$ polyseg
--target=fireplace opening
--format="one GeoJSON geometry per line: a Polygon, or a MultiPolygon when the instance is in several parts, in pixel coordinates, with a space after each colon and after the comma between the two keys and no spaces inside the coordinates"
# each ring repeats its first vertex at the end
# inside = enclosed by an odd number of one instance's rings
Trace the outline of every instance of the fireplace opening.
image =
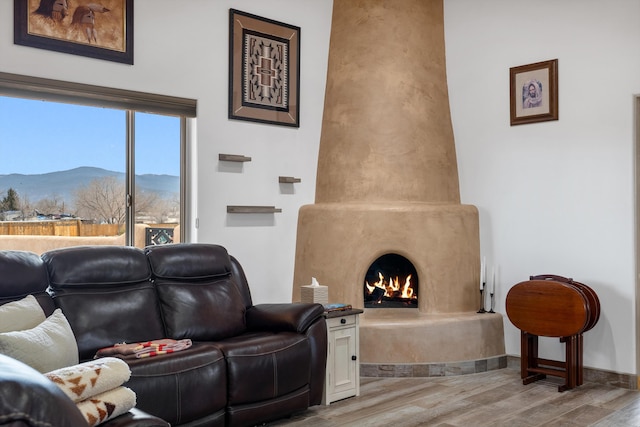
{"type": "Polygon", "coordinates": [[[364,308],[418,308],[418,276],[414,265],[406,258],[398,254],[389,253],[380,257],[373,262],[366,273],[364,281],[364,308]]]}

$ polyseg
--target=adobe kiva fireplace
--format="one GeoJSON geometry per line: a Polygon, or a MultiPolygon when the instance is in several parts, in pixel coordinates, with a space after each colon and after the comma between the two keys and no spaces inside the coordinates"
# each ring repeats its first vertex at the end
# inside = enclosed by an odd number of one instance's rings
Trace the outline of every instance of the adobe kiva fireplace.
{"type": "Polygon", "coordinates": [[[360,360],[362,375],[409,376],[448,375],[495,368],[506,364],[502,315],[494,313],[479,314],[480,254],[478,212],[475,206],[460,204],[455,146],[450,115],[445,62],[443,0],[364,1],[334,0],[325,102],[318,162],[315,204],[302,206],[299,212],[294,275],[293,300],[300,301],[300,286],[310,283],[313,276],[329,289],[329,302],[347,303],[364,310],[360,323],[360,360]],[[364,300],[369,268],[389,253],[408,259],[415,270],[416,301],[395,301],[409,306],[378,308],[364,300]]]}

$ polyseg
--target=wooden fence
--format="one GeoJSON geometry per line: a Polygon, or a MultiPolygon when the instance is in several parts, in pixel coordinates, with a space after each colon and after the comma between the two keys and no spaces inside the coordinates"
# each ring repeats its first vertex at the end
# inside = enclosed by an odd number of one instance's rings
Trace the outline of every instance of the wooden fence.
{"type": "Polygon", "coordinates": [[[124,224],[94,224],[84,223],[80,220],[55,220],[51,221],[12,221],[0,222],[0,235],[21,235],[60,236],[67,236],[71,237],[88,236],[115,236],[124,233],[125,229],[124,224]]]}

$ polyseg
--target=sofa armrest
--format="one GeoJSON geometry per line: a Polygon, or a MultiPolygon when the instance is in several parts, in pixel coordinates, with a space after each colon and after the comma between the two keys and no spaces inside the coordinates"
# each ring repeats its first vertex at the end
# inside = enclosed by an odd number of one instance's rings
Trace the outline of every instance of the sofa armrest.
{"type": "Polygon", "coordinates": [[[313,303],[277,303],[275,304],[258,304],[247,309],[246,316],[247,329],[251,331],[289,331],[303,333],[315,321],[324,314],[324,308],[321,304],[313,303]]]}
{"type": "Polygon", "coordinates": [[[159,418],[148,414],[136,408],[133,408],[128,412],[110,420],[101,425],[101,427],[170,427],[170,424],[159,418]]]}

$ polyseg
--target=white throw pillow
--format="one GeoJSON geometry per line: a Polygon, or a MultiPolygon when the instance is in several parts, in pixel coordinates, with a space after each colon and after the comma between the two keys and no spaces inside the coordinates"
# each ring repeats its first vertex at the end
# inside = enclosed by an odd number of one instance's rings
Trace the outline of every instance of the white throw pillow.
{"type": "Polygon", "coordinates": [[[33,295],[29,295],[21,300],[10,302],[0,306],[0,333],[30,329],[35,327],[44,321],[46,317],[44,312],[37,300],[33,295]]]}
{"type": "Polygon", "coordinates": [[[42,373],[44,373],[67,366],[78,364],[79,360],[77,344],[72,330],[66,318],[60,309],[56,309],[51,316],[47,318],[39,325],[29,330],[0,333],[0,353],[17,359],[42,373]]]}

